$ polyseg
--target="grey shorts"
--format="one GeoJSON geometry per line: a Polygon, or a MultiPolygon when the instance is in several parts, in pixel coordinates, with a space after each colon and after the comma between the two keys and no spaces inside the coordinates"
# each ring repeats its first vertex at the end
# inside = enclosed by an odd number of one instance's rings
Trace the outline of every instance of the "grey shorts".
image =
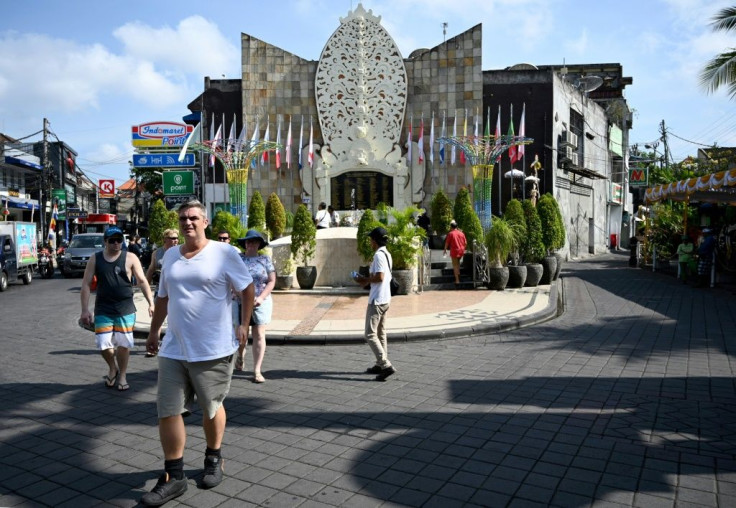
{"type": "Polygon", "coordinates": [[[200,362],[187,362],[158,356],[159,365],[157,399],[157,411],[159,419],[177,415],[193,410],[195,394],[199,406],[209,419],[213,418],[222,404],[229,391],[234,367],[234,354],[223,358],[200,362]]]}

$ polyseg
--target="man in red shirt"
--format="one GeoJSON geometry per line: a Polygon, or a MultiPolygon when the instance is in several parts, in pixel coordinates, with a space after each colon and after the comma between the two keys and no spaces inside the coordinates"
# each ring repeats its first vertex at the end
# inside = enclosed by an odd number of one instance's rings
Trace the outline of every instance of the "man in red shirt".
{"type": "Polygon", "coordinates": [[[446,238],[443,254],[446,255],[449,247],[455,281],[455,286],[459,285],[460,261],[464,255],[467,243],[466,238],[463,232],[459,230],[456,221],[452,220],[450,224],[451,229],[446,238]]]}

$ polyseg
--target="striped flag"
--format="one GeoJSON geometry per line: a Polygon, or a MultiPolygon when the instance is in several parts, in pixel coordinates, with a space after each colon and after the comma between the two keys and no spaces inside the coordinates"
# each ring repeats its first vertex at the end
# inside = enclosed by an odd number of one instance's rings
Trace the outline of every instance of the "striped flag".
{"type": "Polygon", "coordinates": [[[292,160],[292,119],[290,114],[290,116],[287,134],[286,154],[286,158],[287,168],[291,169],[290,168],[292,160]]]}
{"type": "Polygon", "coordinates": [[[301,170],[303,166],[302,161],[303,138],[304,124],[303,114],[301,117],[301,123],[299,140],[298,151],[298,169],[301,170]]]}
{"type": "MultiPolygon", "coordinates": [[[[256,146],[259,140],[259,119],[260,118],[256,117],[256,123],[254,131],[251,138],[251,142],[252,148],[256,146]]],[[[256,162],[257,157],[253,157],[251,160],[251,168],[254,169],[256,168],[257,160],[256,162]]]]}
{"type": "MultiPolygon", "coordinates": [[[[51,219],[49,224],[49,228],[48,239],[53,241],[56,237],[55,231],[57,226],[58,216],[58,208],[56,200],[54,200],[52,211],[51,219]]],[[[7,207],[7,200],[6,205],[7,207]]]]}
{"type": "MultiPolygon", "coordinates": [[[[214,144],[215,136],[215,116],[213,112],[212,117],[212,121],[210,125],[210,131],[209,140],[213,142],[214,144]]],[[[210,167],[214,166],[214,163],[215,159],[214,155],[210,155],[209,166],[210,167]]],[[[213,144],[212,148],[214,149],[215,145],[213,144]]]]}
{"type": "MultiPolygon", "coordinates": [[[[521,118],[519,132],[519,136],[524,137],[525,135],[525,103],[523,103],[523,106],[521,118]]],[[[522,145],[518,145],[517,150],[516,160],[519,161],[523,160],[525,153],[525,147],[522,143],[522,145]]]]}
{"type": "Polygon", "coordinates": [[[310,116],[310,133],[309,144],[308,159],[308,163],[311,169],[313,166],[314,157],[313,136],[313,123],[311,115],[310,116]]]}
{"type": "Polygon", "coordinates": [[[407,155],[407,162],[410,167],[412,160],[412,132],[413,114],[409,121],[407,133],[407,148],[408,146],[407,155]]]}
{"type": "Polygon", "coordinates": [[[424,143],[423,139],[424,135],[423,115],[420,122],[420,128],[418,142],[418,160],[420,164],[424,163],[424,143]]]}
{"type": "MultiPolygon", "coordinates": [[[[264,136],[264,142],[269,142],[270,140],[270,125],[269,120],[267,115],[267,125],[264,136]]],[[[261,160],[261,164],[262,166],[268,163],[269,161],[268,150],[264,150],[262,154],[261,160]]]]}
{"type": "MultiPolygon", "coordinates": [[[[498,110],[498,114],[497,121],[495,129],[495,133],[496,143],[497,145],[499,143],[499,139],[501,135],[501,107],[499,104],[498,110]]],[[[501,154],[500,152],[496,160],[496,163],[499,163],[501,159],[501,154]]]]}
{"type": "Polygon", "coordinates": [[[227,146],[227,152],[231,152],[234,148],[236,141],[236,117],[234,113],[233,121],[231,125],[230,132],[228,137],[227,146]]]}
{"type": "MultiPolygon", "coordinates": [[[[517,159],[517,149],[516,145],[511,144],[509,148],[508,152],[510,163],[513,164],[517,159]]],[[[511,104],[510,115],[510,122],[508,131],[508,135],[512,137],[516,134],[514,133],[513,114],[513,104],[511,104]]],[[[510,142],[514,142],[511,139],[510,142]]]]}
{"type": "Polygon", "coordinates": [[[435,137],[434,130],[434,114],[432,111],[431,118],[430,134],[429,145],[429,159],[432,166],[434,165],[434,142],[435,137]]]}
{"type": "MultiPolygon", "coordinates": [[[[451,144],[450,165],[454,165],[456,161],[456,148],[455,144],[451,144]]],[[[457,135],[457,126],[456,117],[457,111],[455,111],[455,115],[453,118],[453,131],[452,135],[454,139],[457,135]]]]}
{"type": "Polygon", "coordinates": [[[178,157],[179,162],[182,162],[185,158],[186,153],[189,146],[192,142],[199,143],[199,135],[200,131],[201,123],[198,123],[195,127],[192,132],[187,138],[178,157]]]}
{"type": "MultiPolygon", "coordinates": [[[[222,148],[222,129],[223,125],[221,124],[218,128],[213,140],[213,144],[212,146],[214,151],[216,152],[222,148]]],[[[215,167],[215,160],[216,158],[214,153],[210,157],[210,167],[215,167]]]]}
{"type": "MultiPolygon", "coordinates": [[[[467,138],[467,109],[465,109],[464,112],[463,134],[464,137],[467,138]]],[[[459,156],[460,162],[463,166],[466,162],[465,154],[463,150],[461,150],[459,156]]]]}
{"type": "Polygon", "coordinates": [[[280,170],[281,162],[281,138],[280,134],[281,128],[281,118],[279,115],[277,118],[277,129],[276,140],[277,146],[275,152],[276,168],[280,170]]]}
{"type": "Polygon", "coordinates": [[[444,139],[446,136],[446,111],[444,111],[440,136],[442,140],[439,144],[439,150],[440,166],[445,162],[445,144],[444,139]]]}

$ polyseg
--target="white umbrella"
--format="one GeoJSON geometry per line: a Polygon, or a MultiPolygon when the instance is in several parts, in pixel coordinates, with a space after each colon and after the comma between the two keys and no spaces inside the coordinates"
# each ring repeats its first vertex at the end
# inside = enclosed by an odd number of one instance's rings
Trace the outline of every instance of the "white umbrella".
{"type": "Polygon", "coordinates": [[[505,178],[524,178],[525,174],[521,171],[516,169],[512,169],[512,170],[506,172],[504,175],[505,178]]]}
{"type": "Polygon", "coordinates": [[[534,176],[527,176],[525,179],[525,181],[539,182],[539,178],[534,176]]]}

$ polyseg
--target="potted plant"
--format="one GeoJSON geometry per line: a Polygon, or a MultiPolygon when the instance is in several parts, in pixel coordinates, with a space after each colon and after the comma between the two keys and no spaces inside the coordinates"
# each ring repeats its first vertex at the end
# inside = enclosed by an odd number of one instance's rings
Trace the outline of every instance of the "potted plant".
{"type": "Polygon", "coordinates": [[[368,234],[376,227],[380,225],[376,219],[371,209],[365,209],[358,224],[357,233],[357,251],[360,257],[365,263],[365,265],[360,266],[358,271],[361,275],[366,276],[369,274],[369,267],[372,260],[374,251],[373,252],[368,234]]]}
{"type": "Polygon", "coordinates": [[[510,254],[509,275],[509,279],[507,287],[514,288],[519,288],[523,287],[526,281],[527,273],[527,267],[521,263],[520,246],[526,235],[526,224],[521,202],[516,199],[512,199],[508,202],[503,218],[513,226],[519,238],[517,244],[510,254]]]}
{"type": "Polygon", "coordinates": [[[276,289],[287,290],[293,286],[293,281],[294,265],[293,258],[289,252],[280,263],[280,267],[277,271],[275,286],[276,289]]]}
{"type": "Polygon", "coordinates": [[[472,276],[473,264],[473,241],[483,242],[483,230],[479,219],[474,209],[468,189],[464,187],[459,190],[456,197],[454,207],[454,216],[459,228],[464,234],[466,238],[468,248],[462,261],[463,272],[467,275],[472,276]]]}
{"type": "Polygon", "coordinates": [[[553,254],[560,236],[559,231],[560,225],[557,218],[557,207],[553,199],[551,194],[547,193],[538,200],[537,209],[542,228],[542,241],[546,251],[546,256],[542,259],[543,271],[543,275],[540,284],[550,284],[552,281],[557,270],[557,259],[553,254]]]}
{"type": "Polygon", "coordinates": [[[255,229],[259,231],[266,231],[265,208],[262,197],[259,191],[255,191],[252,196],[248,211],[248,218],[247,223],[248,229],[255,229]]]}
{"type": "Polygon", "coordinates": [[[314,255],[316,247],[316,227],[309,211],[305,205],[300,204],[295,215],[291,238],[291,245],[290,250],[295,259],[302,264],[296,268],[297,281],[302,289],[313,289],[317,276],[317,271],[316,266],[309,266],[308,262],[314,255]]]}
{"type": "Polygon", "coordinates": [[[560,209],[559,204],[552,194],[549,194],[549,198],[554,205],[555,214],[557,225],[557,236],[553,245],[554,252],[553,252],[557,260],[557,266],[556,271],[553,277],[555,281],[559,276],[564,259],[560,251],[565,245],[567,238],[565,223],[560,209]]]}
{"type": "Polygon", "coordinates": [[[506,264],[509,254],[515,249],[518,242],[518,234],[511,223],[500,217],[493,217],[491,223],[491,227],[486,236],[486,246],[488,250],[489,262],[489,280],[487,287],[494,290],[502,290],[506,287],[509,277],[509,270],[506,264]]]}
{"type": "Polygon", "coordinates": [[[431,212],[430,221],[433,234],[431,237],[430,247],[434,249],[444,249],[445,237],[449,231],[451,222],[453,218],[453,208],[452,204],[444,190],[440,188],[433,196],[430,205],[431,212]]]}
{"type": "Polygon", "coordinates": [[[539,261],[546,255],[542,238],[541,223],[536,208],[531,201],[525,200],[522,204],[526,227],[526,234],[521,244],[521,252],[527,268],[527,277],[525,285],[533,287],[538,285],[543,273],[543,268],[539,261]]]}
{"type": "Polygon", "coordinates": [[[284,207],[276,193],[271,193],[266,203],[265,212],[265,216],[266,226],[272,239],[280,238],[282,236],[286,226],[286,216],[284,207]]]}
{"type": "Polygon", "coordinates": [[[387,249],[392,256],[392,275],[399,284],[398,294],[408,294],[412,286],[414,278],[414,270],[417,264],[419,254],[423,247],[423,240],[426,234],[423,228],[414,225],[414,217],[423,211],[413,205],[401,210],[387,208],[389,219],[386,228],[388,235],[387,249]]]}

